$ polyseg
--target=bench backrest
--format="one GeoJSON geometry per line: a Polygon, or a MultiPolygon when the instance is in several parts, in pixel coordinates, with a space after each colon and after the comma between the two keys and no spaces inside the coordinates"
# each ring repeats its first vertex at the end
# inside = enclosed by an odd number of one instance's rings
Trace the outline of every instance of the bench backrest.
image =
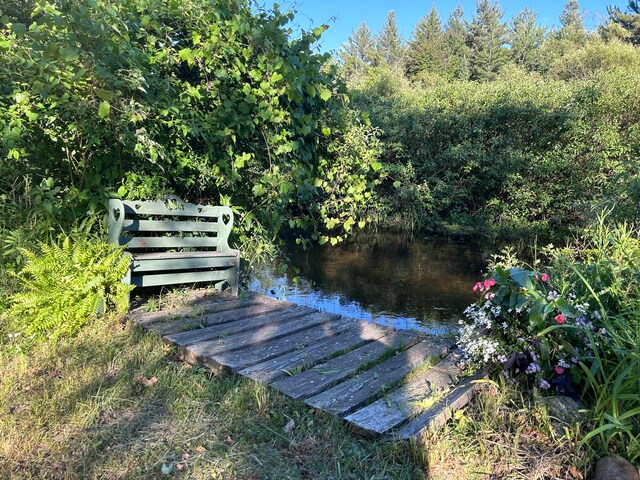
{"type": "Polygon", "coordinates": [[[228,238],[233,226],[233,212],[229,207],[219,206],[207,206],[185,203],[177,197],[168,197],[163,201],[133,201],[114,199],[109,200],[109,243],[124,245],[127,250],[163,251],[175,249],[229,251],[228,238]]]}

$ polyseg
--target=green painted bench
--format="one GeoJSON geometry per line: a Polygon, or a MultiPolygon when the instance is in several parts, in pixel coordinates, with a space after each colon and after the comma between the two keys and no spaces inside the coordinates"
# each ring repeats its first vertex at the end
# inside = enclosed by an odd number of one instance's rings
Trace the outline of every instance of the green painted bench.
{"type": "Polygon", "coordinates": [[[229,207],[217,206],[207,206],[185,203],[177,197],[172,196],[160,201],[123,201],[115,198],[109,201],[109,224],[108,233],[109,243],[123,245],[126,253],[132,256],[131,269],[122,281],[140,287],[206,282],[214,283],[217,290],[230,288],[233,295],[237,297],[239,278],[239,252],[229,247],[228,238],[233,226],[233,213],[229,207]]]}

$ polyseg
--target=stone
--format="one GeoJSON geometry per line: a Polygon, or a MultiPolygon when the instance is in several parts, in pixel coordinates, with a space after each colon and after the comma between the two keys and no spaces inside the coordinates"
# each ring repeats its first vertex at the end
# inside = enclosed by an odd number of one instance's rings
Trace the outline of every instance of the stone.
{"type": "Polygon", "coordinates": [[[636,467],[626,460],[618,456],[608,456],[600,459],[596,464],[593,480],[640,480],[640,475],[636,467]]]}
{"type": "Polygon", "coordinates": [[[570,425],[574,423],[585,421],[585,414],[579,410],[584,408],[581,403],[567,396],[558,395],[544,398],[543,402],[544,402],[550,416],[566,424],[570,425]]]}

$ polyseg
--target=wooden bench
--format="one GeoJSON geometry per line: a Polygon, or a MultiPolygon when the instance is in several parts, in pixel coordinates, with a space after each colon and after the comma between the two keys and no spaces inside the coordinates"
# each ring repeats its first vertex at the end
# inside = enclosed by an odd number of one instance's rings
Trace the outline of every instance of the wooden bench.
{"type": "Polygon", "coordinates": [[[228,238],[233,226],[233,213],[229,207],[217,206],[205,206],[186,203],[173,196],[161,201],[123,201],[115,198],[109,201],[109,226],[108,233],[109,243],[123,245],[127,254],[132,256],[131,268],[124,281],[137,287],[146,287],[203,282],[212,282],[219,291],[229,287],[233,295],[237,297],[239,278],[239,252],[229,247],[228,238]]]}

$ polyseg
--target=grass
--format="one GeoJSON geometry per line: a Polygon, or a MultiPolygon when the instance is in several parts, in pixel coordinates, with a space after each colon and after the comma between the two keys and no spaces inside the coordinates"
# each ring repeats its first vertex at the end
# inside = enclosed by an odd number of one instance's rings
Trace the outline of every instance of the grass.
{"type": "Polygon", "coordinates": [[[491,478],[546,478],[554,472],[561,478],[580,478],[564,475],[571,467],[584,472],[587,462],[575,454],[575,441],[556,437],[547,420],[538,422],[539,411],[517,406],[525,399],[484,392],[479,402],[458,416],[446,429],[433,433],[426,447],[415,442],[410,450],[405,443],[367,440],[355,436],[338,418],[315,411],[268,388],[237,376],[213,377],[206,370],[176,361],[176,353],[158,338],[118,319],[101,319],[86,328],[75,338],[40,344],[27,354],[4,347],[0,353],[0,478],[84,478],[303,479],[407,479],[488,478],[487,471],[496,474],[491,478]],[[151,386],[145,386],[136,379],[142,376],[159,379],[151,386]],[[296,426],[288,433],[283,429],[292,419],[296,426]]]}

